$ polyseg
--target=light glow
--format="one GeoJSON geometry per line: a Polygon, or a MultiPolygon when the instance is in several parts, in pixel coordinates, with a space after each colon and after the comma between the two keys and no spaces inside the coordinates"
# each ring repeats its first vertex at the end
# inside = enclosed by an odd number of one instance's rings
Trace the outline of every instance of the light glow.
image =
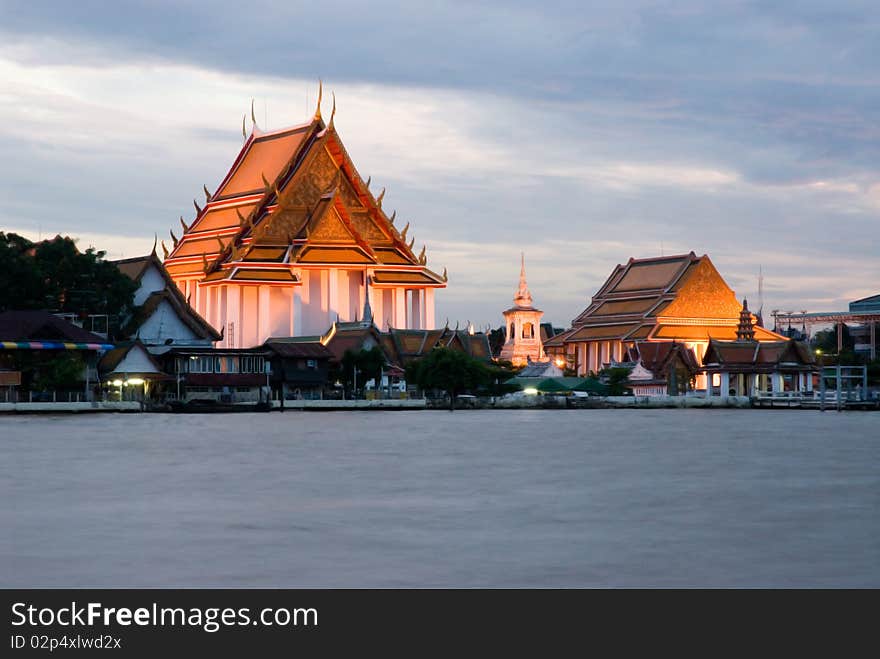
{"type": "Polygon", "coordinates": [[[524,389],[524,394],[529,395],[536,395],[538,394],[538,390],[536,388],[530,387],[524,389]]]}
{"type": "Polygon", "coordinates": [[[117,386],[122,386],[123,382],[123,381],[119,379],[115,379],[117,380],[112,381],[112,385],[117,386]]]}
{"type": "Polygon", "coordinates": [[[125,381],[126,386],[127,385],[133,385],[137,386],[139,385],[143,385],[145,381],[141,378],[132,378],[125,381]]]}

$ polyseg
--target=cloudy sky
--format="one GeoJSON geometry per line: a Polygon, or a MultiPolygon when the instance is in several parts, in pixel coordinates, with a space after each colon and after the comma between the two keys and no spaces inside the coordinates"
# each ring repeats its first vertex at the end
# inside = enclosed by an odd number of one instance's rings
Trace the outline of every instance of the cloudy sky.
{"type": "Polygon", "coordinates": [[[498,326],[517,285],[520,251],[525,251],[530,288],[546,319],[567,327],[614,267],[630,258],[686,252],[707,253],[740,297],[756,298],[759,267],[764,271],[764,310],[843,309],[849,300],[880,292],[880,17],[875,2],[756,1],[466,2],[191,2],[181,1],[49,2],[0,0],[0,229],[35,237],[69,233],[117,258],[149,252],[154,232],[167,236],[181,214],[190,221],[203,184],[214,190],[241,145],[241,118],[256,98],[258,124],[271,130],[307,120],[314,109],[318,77],[337,95],[336,125],[361,173],[388,190],[384,201],[428,248],[429,266],[450,271],[450,288],[438,295],[437,317],[498,326]]]}

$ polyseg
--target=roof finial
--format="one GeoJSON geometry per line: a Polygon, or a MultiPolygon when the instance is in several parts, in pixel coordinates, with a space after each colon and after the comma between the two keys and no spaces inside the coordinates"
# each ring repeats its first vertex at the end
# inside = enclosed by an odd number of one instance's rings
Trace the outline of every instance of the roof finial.
{"type": "Polygon", "coordinates": [[[521,269],[518,289],[514,297],[515,305],[521,307],[530,307],[532,304],[532,297],[527,286],[524,261],[524,252],[521,252],[521,269]]]}
{"type": "Polygon", "coordinates": [[[251,106],[251,113],[252,121],[255,128],[256,126],[256,122],[254,106],[254,100],[252,97],[251,106]]]}
{"type": "Polygon", "coordinates": [[[443,278],[444,282],[448,281],[447,267],[444,267],[442,278],[443,278]]]}
{"type": "Polygon", "coordinates": [[[317,105],[314,116],[314,120],[318,121],[322,119],[321,111],[322,93],[322,82],[319,78],[319,92],[318,94],[317,105]]]}
{"type": "Polygon", "coordinates": [[[366,187],[369,188],[371,181],[371,176],[368,176],[368,178],[365,184],[366,187]]]}
{"type": "Polygon", "coordinates": [[[246,114],[243,114],[242,121],[242,133],[244,140],[245,138],[246,140],[247,136],[245,125],[246,119],[246,114]]]}
{"type": "Polygon", "coordinates": [[[411,223],[407,222],[404,228],[401,233],[401,240],[405,242],[406,240],[407,232],[411,223]]]}
{"type": "Polygon", "coordinates": [[[173,230],[169,230],[169,232],[175,248],[177,247],[179,241],[177,237],[174,235],[173,230]]]}
{"type": "Polygon", "coordinates": [[[331,116],[328,124],[328,128],[334,128],[334,122],[336,110],[335,92],[332,92],[333,103],[332,105],[331,116]]]}
{"type": "Polygon", "coordinates": [[[184,233],[188,232],[188,227],[182,216],[180,216],[179,219],[181,225],[184,233]]]}
{"type": "Polygon", "coordinates": [[[206,198],[206,202],[210,202],[211,198],[211,194],[206,185],[207,184],[203,184],[203,188],[206,198]]]}
{"type": "Polygon", "coordinates": [[[426,262],[426,247],[424,244],[418,258],[420,264],[424,265],[426,262]]]}
{"type": "Polygon", "coordinates": [[[164,243],[164,239],[162,242],[161,240],[161,247],[163,251],[163,260],[168,258],[169,252],[167,248],[164,243]]]}
{"type": "Polygon", "coordinates": [[[392,214],[389,219],[389,221],[392,225],[394,223],[396,216],[396,211],[395,209],[392,213],[392,214]]]}
{"type": "Polygon", "coordinates": [[[370,293],[369,278],[364,271],[365,295],[365,300],[362,321],[364,325],[368,326],[373,324],[373,316],[370,301],[370,293]]]}
{"type": "Polygon", "coordinates": [[[414,236],[407,245],[408,248],[411,252],[414,245],[414,236]]]}
{"type": "Polygon", "coordinates": [[[376,203],[381,210],[382,204],[386,189],[383,187],[380,193],[376,199],[376,203]]]}
{"type": "Polygon", "coordinates": [[[194,199],[193,202],[195,208],[197,213],[197,216],[201,214],[202,209],[201,208],[194,199]]]}
{"type": "Polygon", "coordinates": [[[154,233],[154,242],[151,250],[151,254],[155,255],[157,246],[158,238],[157,233],[154,233]]]}

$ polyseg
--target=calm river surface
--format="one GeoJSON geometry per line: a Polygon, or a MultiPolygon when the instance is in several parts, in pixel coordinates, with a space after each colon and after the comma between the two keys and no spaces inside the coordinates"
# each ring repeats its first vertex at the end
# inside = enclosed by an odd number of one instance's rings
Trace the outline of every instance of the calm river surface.
{"type": "Polygon", "coordinates": [[[514,411],[281,413],[217,415],[99,414],[84,416],[0,417],[0,587],[208,587],[751,587],[880,587],[880,414],[795,411],[709,410],[514,411]]]}

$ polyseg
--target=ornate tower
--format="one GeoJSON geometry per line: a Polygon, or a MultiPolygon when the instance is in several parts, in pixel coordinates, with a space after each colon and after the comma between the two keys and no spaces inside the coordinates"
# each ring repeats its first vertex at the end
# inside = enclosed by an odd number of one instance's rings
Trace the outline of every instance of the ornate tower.
{"type": "Polygon", "coordinates": [[[742,309],[740,313],[740,318],[736,333],[737,341],[755,341],[755,336],[754,323],[750,312],[747,305],[747,300],[744,298],[742,309]]]}
{"type": "Polygon", "coordinates": [[[514,297],[514,306],[504,311],[505,328],[507,339],[501,350],[500,358],[511,361],[514,365],[524,365],[529,361],[544,361],[545,357],[540,332],[540,321],[544,313],[533,306],[532,299],[526,280],[524,261],[524,255],[521,255],[521,268],[519,286],[514,297]]]}

